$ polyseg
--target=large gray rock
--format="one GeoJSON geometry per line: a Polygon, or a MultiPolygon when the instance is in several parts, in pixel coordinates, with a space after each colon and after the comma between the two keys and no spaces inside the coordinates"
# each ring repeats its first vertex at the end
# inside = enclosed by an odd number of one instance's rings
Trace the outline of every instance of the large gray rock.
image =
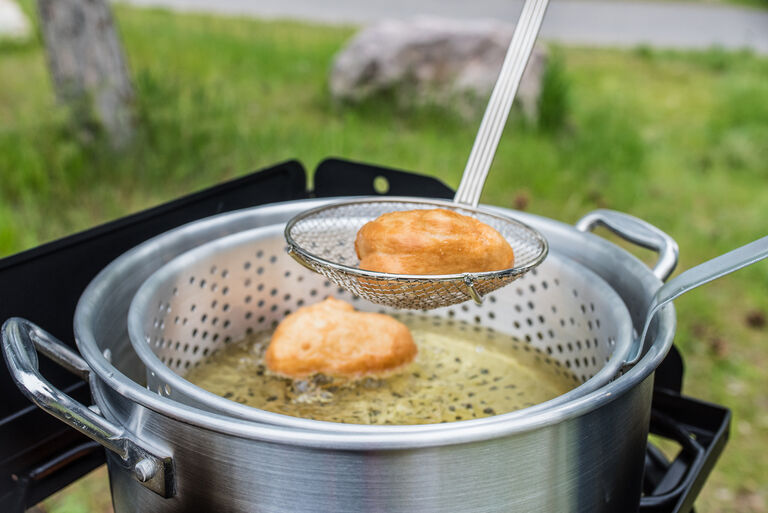
{"type": "MultiPolygon", "coordinates": [[[[330,92],[336,100],[359,101],[383,91],[391,91],[400,99],[408,101],[427,101],[454,105],[457,97],[471,96],[483,98],[489,94],[496,80],[514,30],[513,25],[492,21],[462,21],[426,17],[407,20],[387,20],[363,29],[335,57],[330,76],[330,92]]],[[[537,44],[526,70],[516,100],[528,118],[535,119],[542,82],[547,62],[547,51],[537,44]]]]}
{"type": "Polygon", "coordinates": [[[31,27],[28,19],[17,3],[12,0],[0,0],[0,40],[27,40],[31,35],[31,27]]]}

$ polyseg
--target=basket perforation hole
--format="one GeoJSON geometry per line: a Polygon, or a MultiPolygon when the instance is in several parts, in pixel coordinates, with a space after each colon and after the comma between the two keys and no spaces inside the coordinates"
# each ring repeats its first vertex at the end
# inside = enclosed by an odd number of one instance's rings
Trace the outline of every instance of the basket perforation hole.
{"type": "Polygon", "coordinates": [[[210,268],[210,274],[212,274],[212,275],[216,273],[217,269],[217,267],[215,265],[210,268]]]}
{"type": "Polygon", "coordinates": [[[205,279],[201,279],[203,280],[200,280],[199,285],[201,289],[204,288],[207,282],[205,279]]]}
{"type": "Polygon", "coordinates": [[[534,284],[531,284],[529,287],[529,289],[531,293],[535,293],[536,292],[536,288],[534,284]]]}
{"type": "Polygon", "coordinates": [[[275,312],[277,310],[278,306],[275,304],[273,304],[272,306],[271,304],[270,311],[275,312]]]}
{"type": "Polygon", "coordinates": [[[534,323],[533,321],[534,320],[529,317],[530,318],[526,318],[526,322],[529,327],[532,327],[534,323]]]}
{"type": "Polygon", "coordinates": [[[310,296],[314,296],[313,297],[317,295],[317,290],[315,289],[311,289],[310,292],[310,296]]]}
{"type": "Polygon", "coordinates": [[[218,323],[219,319],[218,317],[214,317],[211,321],[211,325],[214,326],[216,326],[218,323]]]}
{"type": "Polygon", "coordinates": [[[257,287],[257,291],[259,291],[259,292],[264,290],[264,284],[259,284],[257,287]]]}
{"type": "Polygon", "coordinates": [[[256,257],[258,258],[262,258],[264,254],[265,253],[261,250],[258,250],[256,253],[256,257]]]}
{"type": "Polygon", "coordinates": [[[573,288],[572,293],[574,297],[578,297],[578,290],[574,289],[573,288]]]}
{"type": "Polygon", "coordinates": [[[491,319],[495,319],[496,316],[494,312],[493,311],[489,311],[488,313],[488,317],[491,319]]]}
{"type": "Polygon", "coordinates": [[[258,307],[260,308],[264,306],[265,302],[263,299],[258,301],[257,306],[258,307]]]}
{"type": "Polygon", "coordinates": [[[553,339],[555,338],[555,334],[553,330],[549,329],[547,333],[549,337],[553,339]]]}
{"type": "Polygon", "coordinates": [[[194,276],[190,276],[189,280],[189,284],[194,284],[195,280],[195,277],[194,276]]]}
{"type": "Polygon", "coordinates": [[[203,356],[207,356],[209,353],[209,348],[205,347],[206,348],[203,348],[202,354],[203,356]]]}
{"type": "Polygon", "coordinates": [[[207,318],[207,314],[203,314],[201,317],[201,322],[206,322],[207,318]]]}
{"type": "Polygon", "coordinates": [[[193,355],[196,355],[198,352],[200,348],[200,346],[199,345],[195,345],[192,347],[192,351],[193,355]]]}
{"type": "Polygon", "coordinates": [[[263,274],[264,270],[264,267],[261,267],[261,266],[257,268],[256,273],[259,275],[263,274]]]}
{"type": "Polygon", "coordinates": [[[211,339],[214,343],[215,342],[219,339],[220,336],[219,333],[214,333],[211,339]]]}
{"type": "Polygon", "coordinates": [[[191,304],[190,308],[190,312],[194,312],[196,308],[196,304],[191,304]]]}
{"type": "Polygon", "coordinates": [[[272,296],[276,296],[278,292],[276,288],[272,288],[274,289],[271,289],[270,294],[272,296]]]}
{"type": "Polygon", "coordinates": [[[272,255],[269,260],[271,264],[272,263],[273,264],[277,262],[277,256],[273,255],[272,255]]]}
{"type": "Polygon", "coordinates": [[[557,313],[557,307],[553,305],[552,304],[551,309],[552,313],[555,314],[557,313]]]}
{"type": "Polygon", "coordinates": [[[291,276],[291,271],[285,271],[284,273],[284,277],[287,278],[291,276]]]}
{"type": "Polygon", "coordinates": [[[222,278],[227,278],[229,274],[229,271],[226,269],[224,269],[221,274],[222,278]]]}
{"type": "Polygon", "coordinates": [[[249,311],[245,313],[245,319],[247,320],[251,319],[253,315],[251,311],[249,311]]]}
{"type": "Polygon", "coordinates": [[[539,315],[538,318],[537,318],[540,324],[545,324],[545,318],[541,315],[539,315]]]}
{"type": "Polygon", "coordinates": [[[252,280],[250,278],[246,278],[248,279],[245,279],[244,284],[245,287],[250,287],[251,283],[252,285],[252,280]]]}
{"type": "Polygon", "coordinates": [[[250,269],[252,265],[250,261],[245,261],[243,265],[244,270],[248,270],[250,269]]]}
{"type": "Polygon", "coordinates": [[[290,294],[286,294],[283,298],[283,300],[287,302],[290,301],[291,297],[291,295],[290,294]]]}
{"type": "Polygon", "coordinates": [[[265,320],[265,316],[260,316],[257,321],[259,324],[263,324],[265,320]]]}
{"type": "Polygon", "coordinates": [[[192,332],[192,337],[196,337],[198,332],[198,329],[196,328],[194,328],[192,332]]]}
{"type": "Polygon", "coordinates": [[[541,284],[542,288],[546,290],[549,286],[547,281],[542,281],[541,284]]]}
{"type": "Polygon", "coordinates": [[[225,320],[223,324],[223,328],[227,329],[230,325],[230,321],[229,320],[225,320]]]}
{"type": "Polygon", "coordinates": [[[297,304],[297,307],[302,307],[305,303],[303,299],[299,299],[296,304],[297,304]]]}
{"type": "Polygon", "coordinates": [[[474,322],[479,325],[482,321],[481,317],[479,315],[474,317],[474,322]]]}
{"type": "Polygon", "coordinates": [[[521,327],[520,323],[518,322],[520,321],[514,321],[513,324],[516,329],[520,329],[521,327]]]}
{"type": "Polygon", "coordinates": [[[229,303],[225,303],[222,307],[222,311],[225,312],[227,312],[230,308],[230,307],[229,303]]]}
{"type": "Polygon", "coordinates": [[[589,307],[590,305],[590,309],[593,313],[595,311],[595,307],[594,303],[590,302],[589,307]]]}
{"type": "Polygon", "coordinates": [[[527,305],[530,310],[534,310],[535,308],[535,306],[533,302],[528,300],[527,305]]]}
{"type": "Polygon", "coordinates": [[[569,352],[573,352],[574,348],[573,349],[573,344],[570,342],[569,341],[566,345],[567,348],[569,352]]]}
{"type": "Polygon", "coordinates": [[[225,286],[222,290],[222,295],[227,295],[229,291],[229,287],[225,286]]]}

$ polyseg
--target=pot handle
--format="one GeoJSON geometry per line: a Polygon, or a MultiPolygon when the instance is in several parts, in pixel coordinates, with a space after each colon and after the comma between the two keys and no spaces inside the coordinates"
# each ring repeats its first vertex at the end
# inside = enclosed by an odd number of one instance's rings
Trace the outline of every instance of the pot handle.
{"type": "Polygon", "coordinates": [[[146,487],[165,498],[174,497],[175,489],[172,458],[152,448],[145,448],[134,441],[124,429],[111,423],[98,412],[88,408],[55,387],[40,374],[38,367],[38,351],[85,380],[90,377],[90,367],[80,356],[50,334],[29,321],[19,318],[11,318],[2,325],[2,348],[8,368],[15,383],[26,396],[43,410],[84,434],[121,457],[126,467],[131,469],[136,479],[146,487]]]}
{"type": "Polygon", "coordinates": [[[665,281],[671,274],[677,265],[679,252],[677,244],[674,239],[656,227],[638,218],[618,211],[603,209],[599,209],[585,215],[574,226],[579,230],[585,232],[591,231],[598,226],[604,227],[625,240],[659,253],[658,261],[653,268],[653,272],[661,281],[665,281]]]}

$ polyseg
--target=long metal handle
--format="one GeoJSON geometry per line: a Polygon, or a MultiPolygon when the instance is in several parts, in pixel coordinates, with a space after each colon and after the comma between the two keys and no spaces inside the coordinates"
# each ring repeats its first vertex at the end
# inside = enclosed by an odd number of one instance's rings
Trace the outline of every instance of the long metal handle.
{"type": "Polygon", "coordinates": [[[478,205],[481,192],[491,165],[511,107],[542,23],[549,0],[526,0],[512,38],[498,78],[493,90],[456,194],[454,198],[454,202],[474,207],[478,205]]]}
{"type": "Polygon", "coordinates": [[[641,337],[634,342],[627,359],[627,364],[632,365],[638,360],[642,352],[641,350],[651,322],[656,314],[663,306],[689,291],[697,287],[757,262],[768,257],[768,237],[765,237],[685,271],[660,287],[651,300],[641,337]]]}
{"type": "Polygon", "coordinates": [[[653,250],[659,254],[659,258],[652,271],[661,281],[665,281],[674,270],[678,262],[679,248],[674,239],[656,227],[642,220],[627,214],[616,211],[604,209],[600,209],[589,213],[577,222],[575,226],[579,231],[588,232],[599,226],[605,227],[618,236],[624,239],[647,249],[653,250]]]}
{"type": "Polygon", "coordinates": [[[172,459],[156,450],[143,447],[129,437],[125,430],[115,425],[96,412],[90,409],[59,390],[44,378],[39,372],[37,350],[84,379],[89,378],[90,370],[86,362],[77,354],[47,332],[25,319],[11,318],[2,325],[2,348],[8,368],[15,383],[25,395],[42,409],[120,456],[127,467],[132,469],[135,476],[143,485],[164,497],[172,497],[175,492],[172,459]]]}

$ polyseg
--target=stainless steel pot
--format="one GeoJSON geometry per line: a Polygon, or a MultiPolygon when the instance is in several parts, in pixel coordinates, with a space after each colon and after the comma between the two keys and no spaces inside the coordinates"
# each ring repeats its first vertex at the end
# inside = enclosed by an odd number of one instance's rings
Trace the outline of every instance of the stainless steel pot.
{"type": "MultiPolygon", "coordinates": [[[[84,360],[57,344],[41,330],[20,320],[10,320],[3,328],[3,349],[18,386],[43,408],[106,445],[115,511],[293,511],[507,511],[600,512],[633,511],[638,507],[651,400],[653,372],[671,346],[675,325],[673,307],[665,307],[654,322],[641,360],[618,379],[601,388],[554,408],[476,425],[458,423],[450,429],[395,432],[349,433],[272,426],[219,415],[184,405],[149,391],[141,385],[145,370],[132,351],[126,330],[127,308],[138,287],[155,269],[180,253],[214,238],[259,226],[284,222],[300,211],[324,203],[314,199],[251,209],[196,222],[147,242],[120,257],[95,278],[82,297],[75,316],[75,334],[84,360]],[[92,411],[69,400],[44,380],[36,370],[35,347],[89,379],[96,406],[92,411]]],[[[575,228],[552,220],[519,213],[514,214],[544,233],[553,252],[571,258],[600,275],[621,297],[631,313],[635,329],[642,327],[649,298],[675,266],[676,248],[673,241],[645,223],[608,212],[596,212],[575,228]],[[583,231],[595,223],[606,223],[627,237],[664,254],[654,273],[627,252],[583,231]]]]}

